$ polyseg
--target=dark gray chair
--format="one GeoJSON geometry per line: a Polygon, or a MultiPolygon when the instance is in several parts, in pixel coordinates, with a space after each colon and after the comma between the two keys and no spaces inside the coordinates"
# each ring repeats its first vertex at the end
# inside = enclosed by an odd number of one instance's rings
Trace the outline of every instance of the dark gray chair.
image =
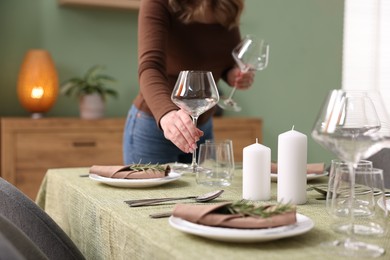
{"type": "Polygon", "coordinates": [[[48,259],[40,249],[17,227],[9,220],[1,215],[0,216],[0,260],[16,260],[21,259],[42,260],[46,260],[48,259]]]}
{"type": "Polygon", "coordinates": [[[383,169],[384,178],[385,186],[386,188],[390,189],[390,148],[385,148],[380,151],[367,159],[373,162],[373,167],[376,168],[383,169]]]}
{"type": "Polygon", "coordinates": [[[18,251],[13,245],[10,241],[0,233],[0,260],[11,260],[9,259],[16,260],[22,260],[26,259],[22,254],[18,252],[18,251]]]}
{"type": "Polygon", "coordinates": [[[22,231],[49,259],[54,259],[58,260],[67,259],[85,259],[82,254],[73,242],[61,228],[55,223],[53,219],[34,202],[25,195],[14,186],[8,182],[1,178],[0,179],[0,215],[1,215],[9,220],[22,231]]]}

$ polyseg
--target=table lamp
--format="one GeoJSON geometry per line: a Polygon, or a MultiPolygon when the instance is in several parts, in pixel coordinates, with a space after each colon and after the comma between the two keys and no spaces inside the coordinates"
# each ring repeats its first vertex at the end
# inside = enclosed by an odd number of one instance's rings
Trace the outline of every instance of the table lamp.
{"type": "Polygon", "coordinates": [[[31,112],[34,119],[43,117],[43,113],[47,112],[54,104],[57,98],[58,92],[58,77],[54,63],[49,52],[45,50],[37,49],[32,49],[27,52],[25,56],[19,72],[17,88],[17,92],[20,103],[27,111],[31,112]]]}

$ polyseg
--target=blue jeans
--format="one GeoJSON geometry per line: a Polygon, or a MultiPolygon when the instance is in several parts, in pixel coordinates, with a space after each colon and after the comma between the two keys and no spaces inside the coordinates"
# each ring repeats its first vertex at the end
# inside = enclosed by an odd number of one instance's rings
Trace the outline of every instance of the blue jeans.
{"type": "MultiPolygon", "coordinates": [[[[184,153],[171,142],[164,137],[163,131],[159,129],[154,118],[150,115],[139,110],[133,105],[129,111],[124,131],[123,146],[123,159],[125,164],[140,163],[150,163],[154,164],[159,163],[161,164],[174,162],[189,163],[192,161],[192,154],[184,153]]],[[[198,146],[203,143],[208,139],[213,139],[212,123],[212,119],[209,119],[206,123],[199,127],[204,133],[204,134],[197,143],[198,146]]]]}

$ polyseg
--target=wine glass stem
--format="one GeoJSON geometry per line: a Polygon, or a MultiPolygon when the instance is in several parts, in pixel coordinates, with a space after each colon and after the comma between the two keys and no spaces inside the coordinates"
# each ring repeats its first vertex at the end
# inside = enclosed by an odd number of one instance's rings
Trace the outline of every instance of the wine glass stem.
{"type": "Polygon", "coordinates": [[[228,100],[231,100],[232,99],[235,92],[236,91],[236,87],[233,87],[228,98],[228,100]]]}
{"type": "MultiPolygon", "coordinates": [[[[196,149],[195,149],[192,154],[192,161],[191,166],[193,170],[193,173],[197,172],[196,171],[197,166],[196,157],[196,149]]],[[[195,125],[196,128],[197,124],[198,117],[196,117],[192,116],[192,120],[194,125],[195,125]]]]}
{"type": "MultiPolygon", "coordinates": [[[[228,98],[228,100],[232,100],[234,94],[237,88],[236,87],[232,87],[234,88],[232,89],[228,98]]],[[[245,66],[245,68],[240,71],[240,75],[243,73],[245,73],[249,71],[250,67],[251,66],[245,66]]]]}
{"type": "Polygon", "coordinates": [[[351,240],[354,234],[354,211],[355,191],[354,189],[355,185],[355,171],[354,173],[355,168],[355,164],[353,163],[348,163],[349,172],[350,178],[350,192],[349,197],[350,195],[349,204],[349,210],[350,216],[349,214],[350,227],[348,231],[351,240]]]}

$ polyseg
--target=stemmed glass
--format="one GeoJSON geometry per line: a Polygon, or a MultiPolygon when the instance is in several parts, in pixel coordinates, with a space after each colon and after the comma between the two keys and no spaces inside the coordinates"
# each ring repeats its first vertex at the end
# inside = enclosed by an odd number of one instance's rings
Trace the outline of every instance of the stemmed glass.
{"type": "Polygon", "coordinates": [[[381,149],[376,143],[384,137],[380,134],[381,124],[381,120],[378,115],[377,109],[381,103],[379,101],[374,104],[366,91],[354,91],[332,90],[329,94],[322,108],[312,131],[312,136],[314,140],[338,156],[338,158],[346,163],[350,175],[349,204],[349,227],[347,239],[333,244],[335,251],[350,256],[377,256],[383,253],[383,249],[378,246],[359,241],[354,237],[354,222],[353,205],[355,197],[355,178],[355,171],[359,161],[373,154],[381,149]]]}
{"type": "MultiPolygon", "coordinates": [[[[192,117],[193,124],[196,126],[197,122],[199,116],[217,104],[219,97],[217,87],[212,74],[210,71],[181,71],[177,80],[170,99],[179,107],[182,109],[192,117]]],[[[191,167],[193,173],[201,170],[198,166],[196,160],[196,151],[193,152],[191,167]]]]}
{"type": "MultiPolygon", "coordinates": [[[[252,35],[246,35],[242,41],[233,49],[232,54],[233,57],[242,73],[250,71],[258,71],[262,70],[266,68],[268,64],[269,50],[269,44],[265,40],[256,38],[256,36],[252,35]]],[[[237,112],[241,111],[241,107],[233,100],[233,96],[236,90],[236,87],[234,87],[227,98],[221,98],[218,104],[222,109],[229,110],[237,112]]]]}

